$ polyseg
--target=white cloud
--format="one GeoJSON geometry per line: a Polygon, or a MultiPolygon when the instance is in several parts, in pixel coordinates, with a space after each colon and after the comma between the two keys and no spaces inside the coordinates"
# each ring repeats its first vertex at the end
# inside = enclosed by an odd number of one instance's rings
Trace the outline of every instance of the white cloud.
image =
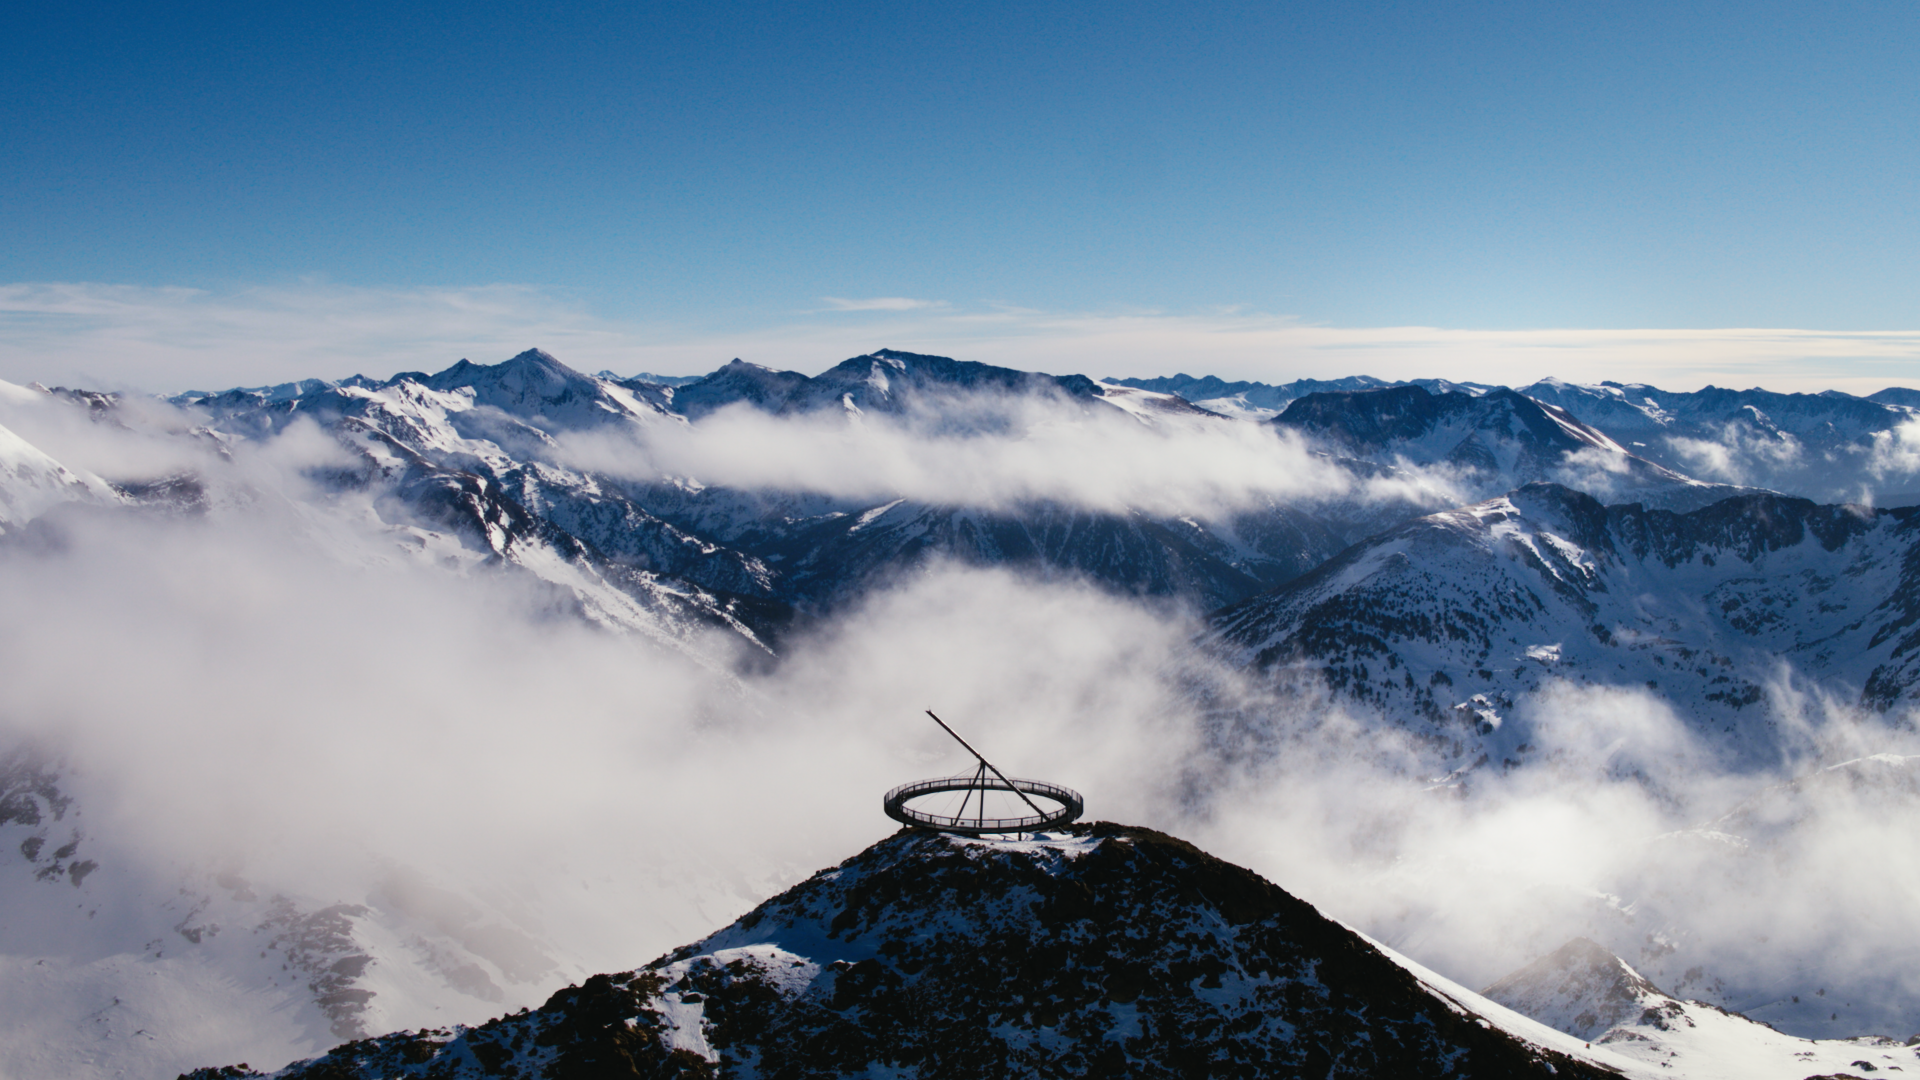
{"type": "Polygon", "coordinates": [[[393,367],[435,370],[461,357],[490,362],[538,345],[579,369],[701,374],[734,357],[811,373],[883,345],[1059,374],[1150,376],[1183,372],[1271,382],[1365,374],[1386,378],[1436,377],[1520,385],[1551,375],[1585,383],[1610,379],[1688,391],[1708,383],[1789,391],[1835,389],[1862,394],[1909,381],[1920,351],[1920,333],[1747,328],[1486,330],[1420,327],[1335,327],[1243,310],[1052,312],[1001,304],[966,306],[903,297],[827,298],[824,311],[793,316],[759,315],[726,327],[595,312],[559,293],[526,285],[388,289],[301,283],[223,292],[86,283],[24,283],[0,286],[0,379],[159,390],[265,384],[307,377],[391,374],[393,367]]]}
{"type": "Polygon", "coordinates": [[[13,382],[161,392],[277,383],[312,377],[337,378],[360,372],[382,378],[399,370],[438,370],[463,357],[491,363],[535,345],[565,355],[588,371],[605,365],[632,369],[630,343],[646,327],[614,326],[551,292],[519,286],[392,290],[309,284],[262,287],[223,293],[191,289],[56,283],[0,285],[0,377],[13,382]]]}
{"type": "Polygon", "coordinates": [[[820,297],[821,301],[829,306],[826,310],[841,312],[864,312],[869,311],[898,312],[948,307],[947,302],[900,297],[882,297],[859,299],[831,297],[820,297]]]}
{"type": "Polygon", "coordinates": [[[1307,501],[1348,496],[1433,502],[1436,494],[1413,475],[1363,488],[1347,471],[1312,453],[1298,437],[1270,426],[1220,420],[1147,426],[1121,410],[1018,398],[990,403],[976,396],[964,404],[980,428],[966,431],[953,409],[911,416],[819,414],[775,417],[746,406],[732,406],[691,425],[658,425],[632,432],[574,434],[562,438],[562,458],[576,467],[643,480],[668,475],[736,489],[814,493],[874,503],[902,497],[924,503],[1001,511],[1048,500],[1108,513],[1205,514],[1235,510],[1263,500],[1307,501]]]}

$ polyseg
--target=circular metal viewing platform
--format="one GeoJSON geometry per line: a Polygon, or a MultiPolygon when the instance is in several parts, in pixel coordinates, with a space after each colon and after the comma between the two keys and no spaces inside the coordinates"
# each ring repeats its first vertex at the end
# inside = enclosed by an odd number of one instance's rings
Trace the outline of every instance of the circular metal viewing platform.
{"type": "Polygon", "coordinates": [[[902,785],[886,793],[883,804],[887,816],[906,825],[974,836],[1038,831],[1071,823],[1084,814],[1083,796],[1067,787],[1036,780],[984,775],[977,773],[924,780],[902,785]],[[987,817],[986,794],[994,791],[1010,793],[1038,813],[1017,817],[987,817]],[[937,814],[908,805],[914,799],[957,792],[966,793],[957,813],[937,814]],[[1032,801],[1036,797],[1059,805],[1051,813],[1032,801]],[[969,801],[976,807],[969,813],[969,801]]]}

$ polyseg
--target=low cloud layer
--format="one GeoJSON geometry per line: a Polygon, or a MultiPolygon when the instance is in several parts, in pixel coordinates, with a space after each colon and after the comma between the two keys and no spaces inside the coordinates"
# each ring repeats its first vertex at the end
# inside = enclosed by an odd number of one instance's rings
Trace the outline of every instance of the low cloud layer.
{"type": "Polygon", "coordinates": [[[744,406],[731,407],[691,425],[656,424],[642,431],[572,435],[563,440],[561,459],[576,467],[646,481],[662,475],[687,478],[705,485],[764,491],[811,492],[849,500],[879,502],[894,499],[996,510],[1049,501],[1117,514],[1136,510],[1159,515],[1220,513],[1275,499],[1307,503],[1332,498],[1412,498],[1441,504],[1456,491],[1447,477],[1408,474],[1365,484],[1290,434],[1265,425],[1183,417],[1146,424],[1117,409],[1031,399],[985,402],[975,398],[966,412],[945,409],[898,418],[879,414],[850,418],[836,413],[776,417],[744,406]]]}
{"type": "Polygon", "coordinates": [[[1422,751],[1376,719],[1323,700],[1267,690],[1195,658],[1191,613],[999,571],[936,567],[795,641],[776,671],[734,679],[575,623],[515,578],[479,571],[457,574],[412,560],[369,524],[374,508],[341,505],[317,524],[303,501],[265,486],[258,468],[254,506],[188,522],[78,513],[58,523],[58,543],[0,555],[0,602],[23,617],[0,626],[0,711],[10,731],[67,748],[88,825],[118,856],[152,865],[243,866],[251,878],[322,901],[374,897],[396,864],[425,881],[517,889],[545,880],[528,924],[586,968],[636,965],[770,892],[890,832],[877,798],[892,783],[967,769],[968,761],[920,713],[934,707],[1009,769],[1083,789],[1093,816],[1163,827],[1251,865],[1342,918],[1467,982],[1483,983],[1593,927],[1608,898],[1661,907],[1659,928],[1728,978],[1832,978],[1829,968],[1907,944],[1920,859],[1894,838],[1920,822],[1913,800],[1809,802],[1771,862],[1728,883],[1724,853],[1664,839],[1820,762],[1820,739],[1847,738],[1835,753],[1905,748],[1903,737],[1816,702],[1802,703],[1807,731],[1774,774],[1723,774],[1662,701],[1643,690],[1557,689],[1517,710],[1540,749],[1526,768],[1447,784],[1422,774],[1422,751]],[[1876,889],[1827,888],[1844,866],[1871,866],[1876,889]],[[680,889],[709,899],[697,915],[656,900],[680,889]],[[1227,737],[1218,708],[1231,698],[1232,726],[1255,741],[1227,737]],[[1198,678],[1217,687],[1204,709],[1190,693],[1198,678]]]}

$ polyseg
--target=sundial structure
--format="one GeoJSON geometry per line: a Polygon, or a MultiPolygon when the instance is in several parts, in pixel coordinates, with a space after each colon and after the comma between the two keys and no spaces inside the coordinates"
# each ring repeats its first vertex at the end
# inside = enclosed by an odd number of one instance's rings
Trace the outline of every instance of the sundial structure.
{"type": "Polygon", "coordinates": [[[980,763],[972,774],[916,781],[890,790],[883,799],[886,816],[909,826],[976,836],[1037,831],[1072,823],[1084,813],[1084,801],[1080,794],[1066,787],[1036,780],[1007,777],[930,710],[926,713],[980,763]],[[1002,806],[989,810],[988,796],[995,793],[1002,806]],[[951,804],[951,796],[962,795],[957,810],[951,804]],[[1046,810],[1036,799],[1056,805],[1054,810],[1046,810]],[[940,806],[940,796],[946,796],[946,806],[940,806]],[[1015,816],[1003,816],[1009,809],[1015,816]]]}

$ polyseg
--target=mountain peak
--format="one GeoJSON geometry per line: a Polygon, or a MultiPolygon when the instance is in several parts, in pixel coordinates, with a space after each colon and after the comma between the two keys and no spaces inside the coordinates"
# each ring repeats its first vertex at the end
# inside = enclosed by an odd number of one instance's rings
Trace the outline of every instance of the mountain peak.
{"type": "Polygon", "coordinates": [[[634,397],[610,393],[602,380],[575,370],[536,347],[493,365],[475,364],[465,359],[419,382],[434,391],[472,390],[474,404],[493,407],[516,417],[558,427],[579,427],[632,419],[637,415],[656,415],[663,410],[654,402],[639,403],[634,397]]]}
{"type": "Polygon", "coordinates": [[[1583,1040],[1594,1041],[1616,1026],[1638,1019],[1650,1004],[1667,995],[1608,950],[1587,938],[1575,938],[1554,952],[1531,963],[1482,991],[1486,997],[1583,1040]]]}
{"type": "Polygon", "coordinates": [[[542,1009],[472,1029],[397,1035],[355,1043],[279,1074],[289,1080],[396,1075],[458,1076],[459,1062],[478,1060],[492,1074],[539,1062],[550,1076],[681,1076],[754,1072],[763,1063],[806,1062],[796,1076],[1428,1076],[1601,1077],[1593,1065],[1510,1036],[1435,993],[1358,936],[1257,875],[1154,830],[1094,822],[1024,840],[980,840],[906,829],[762,905],[722,931],[630,973],[597,976],[554,996],[542,1009]]]}
{"type": "Polygon", "coordinates": [[[511,383],[527,386],[537,383],[555,387],[574,381],[590,382],[591,378],[569,367],[550,354],[537,348],[531,348],[495,365],[476,364],[464,358],[447,368],[429,377],[426,384],[437,390],[461,388],[484,382],[511,383]]]}

